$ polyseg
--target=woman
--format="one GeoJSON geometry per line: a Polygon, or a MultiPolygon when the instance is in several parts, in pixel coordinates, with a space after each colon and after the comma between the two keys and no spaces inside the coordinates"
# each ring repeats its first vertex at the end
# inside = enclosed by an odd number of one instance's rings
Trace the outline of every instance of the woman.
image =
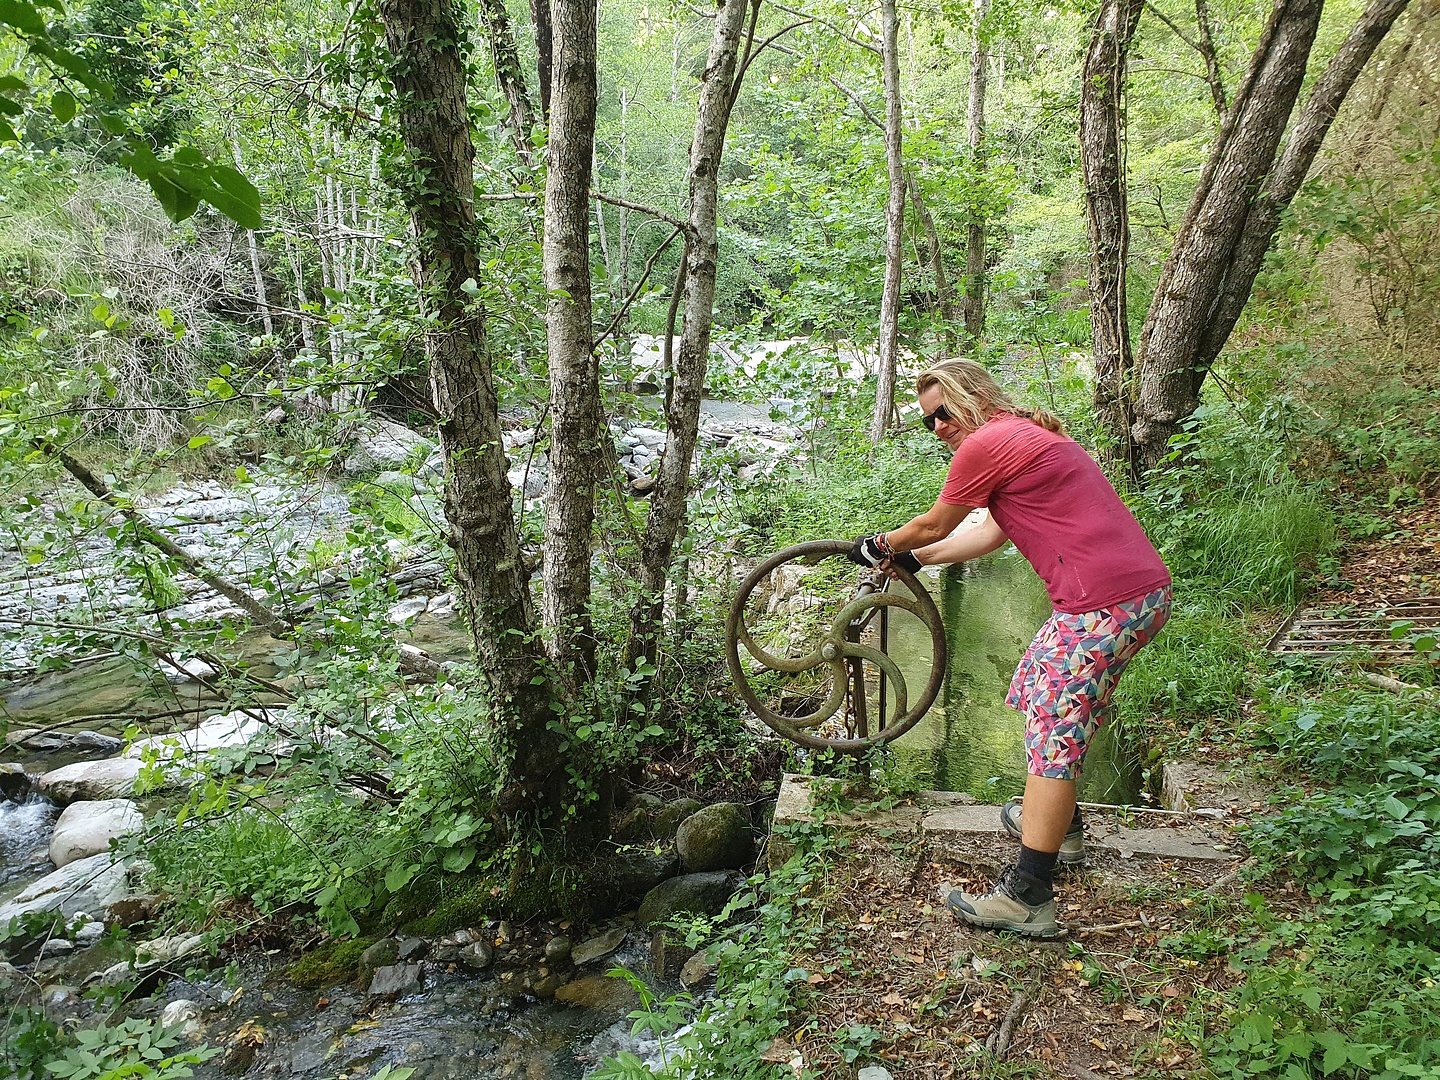
{"type": "Polygon", "coordinates": [[[896,530],[858,539],[849,557],[861,565],[886,569],[892,562],[908,568],[974,559],[1012,541],[1044,581],[1055,609],[1019,663],[1006,702],[1024,714],[1028,772],[1023,808],[1012,803],[1001,810],[1002,825],[1021,840],[1020,857],[988,893],[976,896],[953,890],[946,900],[951,911],[964,922],[1043,938],[1058,935],[1052,879],[1056,863],[1083,860],[1083,828],[1074,790],[1087,748],[1127,663],[1167,620],[1171,603],[1171,577],[1160,556],[1097,465],[1049,413],[1017,406],[982,366],[969,360],[949,360],[922,374],[916,382],[923,423],[955,451],[947,478],[936,505],[896,530]],[[977,506],[989,509],[985,520],[950,535],[977,506]]]}

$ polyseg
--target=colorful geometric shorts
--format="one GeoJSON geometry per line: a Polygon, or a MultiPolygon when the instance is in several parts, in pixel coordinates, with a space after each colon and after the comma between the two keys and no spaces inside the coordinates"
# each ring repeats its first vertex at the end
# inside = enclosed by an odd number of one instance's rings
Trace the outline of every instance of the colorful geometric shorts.
{"type": "Polygon", "coordinates": [[[1079,777],[1090,738],[1100,726],[1122,672],[1141,647],[1151,640],[1168,619],[1173,598],[1170,585],[1142,597],[1093,612],[1074,614],[1057,612],[1041,627],[1016,670],[1006,702],[1026,716],[1025,742],[1031,775],[1074,780],[1079,777]]]}

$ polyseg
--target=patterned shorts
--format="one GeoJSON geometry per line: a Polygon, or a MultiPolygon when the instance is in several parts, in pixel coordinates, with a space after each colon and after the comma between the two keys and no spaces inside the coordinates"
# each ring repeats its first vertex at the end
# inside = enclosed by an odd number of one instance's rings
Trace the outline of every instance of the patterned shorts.
{"type": "Polygon", "coordinates": [[[1057,612],[1041,627],[1015,672],[1006,703],[1026,716],[1025,742],[1030,773],[1038,776],[1073,780],[1079,777],[1090,738],[1100,726],[1122,672],[1141,647],[1151,640],[1169,618],[1172,596],[1170,585],[1142,597],[1093,612],[1074,614],[1057,612]]]}

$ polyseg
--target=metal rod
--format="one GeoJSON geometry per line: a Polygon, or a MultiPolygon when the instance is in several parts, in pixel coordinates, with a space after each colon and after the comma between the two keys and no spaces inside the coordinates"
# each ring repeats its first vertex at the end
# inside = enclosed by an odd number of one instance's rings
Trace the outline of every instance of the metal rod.
{"type": "MultiPolygon", "coordinates": [[[[887,679],[883,668],[879,673],[878,705],[880,728],[883,731],[888,722],[887,703],[887,679]]],[[[881,611],[880,642],[880,651],[888,655],[888,620],[889,609],[884,607],[881,611]]]]}

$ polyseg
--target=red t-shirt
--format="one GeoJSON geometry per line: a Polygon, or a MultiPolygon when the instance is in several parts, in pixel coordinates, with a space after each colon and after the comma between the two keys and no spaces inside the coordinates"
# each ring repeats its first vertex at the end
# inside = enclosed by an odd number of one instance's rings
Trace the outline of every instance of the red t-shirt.
{"type": "Polygon", "coordinates": [[[978,430],[965,439],[955,454],[939,500],[952,505],[987,508],[995,521],[1042,578],[1056,610],[1083,614],[1148,594],[1171,582],[1170,574],[1148,537],[1092,458],[1075,441],[1010,413],[996,413],[978,430]]]}

